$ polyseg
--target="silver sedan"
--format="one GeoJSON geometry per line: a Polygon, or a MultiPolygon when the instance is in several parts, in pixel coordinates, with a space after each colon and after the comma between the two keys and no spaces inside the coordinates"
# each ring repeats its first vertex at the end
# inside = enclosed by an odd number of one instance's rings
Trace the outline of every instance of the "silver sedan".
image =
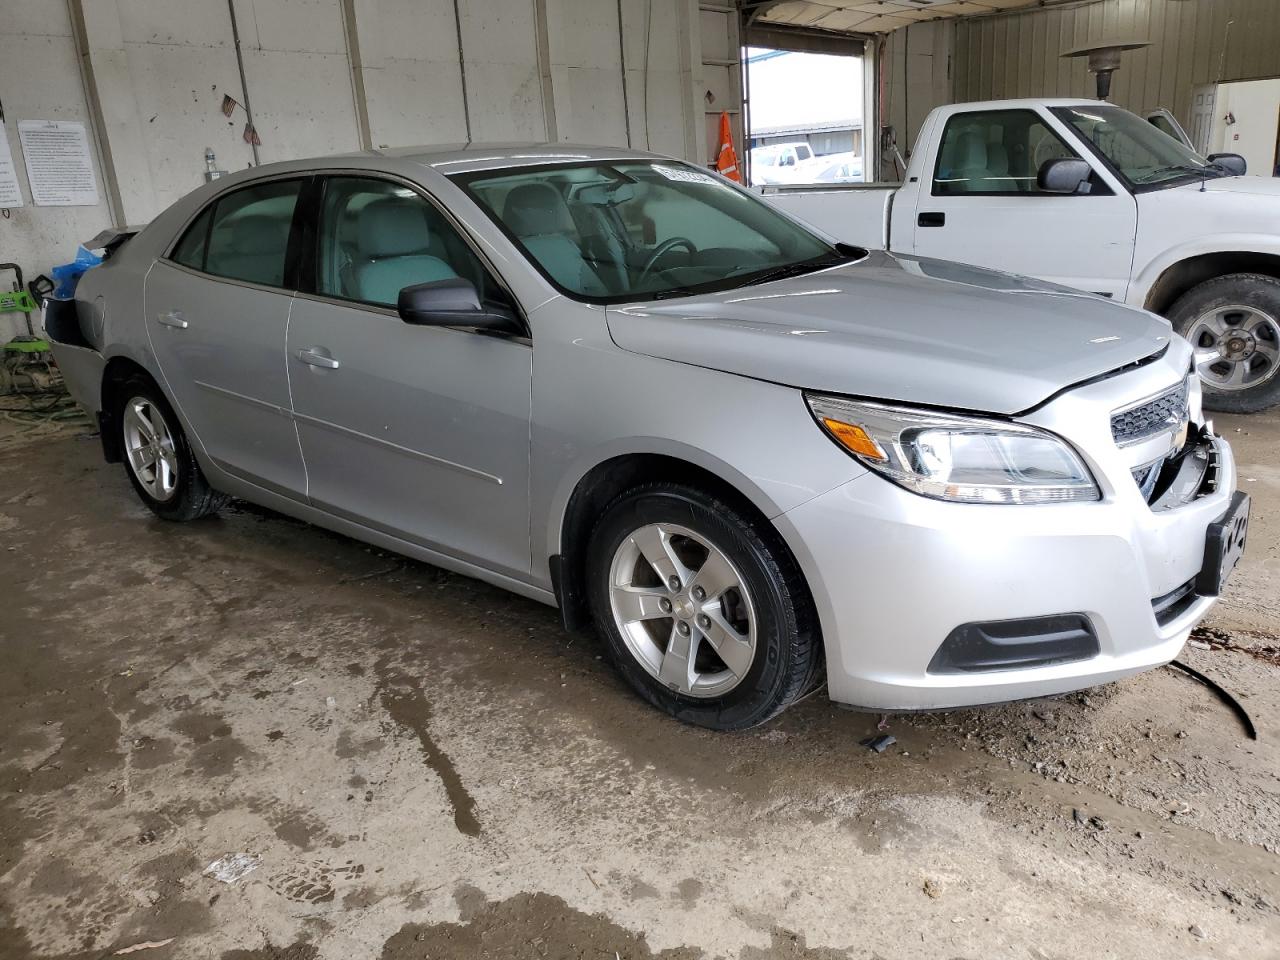
{"type": "Polygon", "coordinates": [[[57,358],[77,399],[98,416],[106,458],[122,462],[142,502],[166,520],[197,520],[236,496],[560,607],[567,628],[594,625],[621,673],[646,700],[681,720],[723,730],[759,724],[822,682],[834,700],[874,709],[940,708],[1062,693],[1168,662],[1209,607],[1242,551],[1248,513],[1228,447],[1202,418],[1190,347],[1154,315],[1015,277],[841,246],[717,176],[673,159],[610,149],[474,147],[373,154],[265,166],[214,182],[178,202],[137,235],[117,237],[104,264],[82,278],[74,302],[51,303],[47,319],[57,358]]]}

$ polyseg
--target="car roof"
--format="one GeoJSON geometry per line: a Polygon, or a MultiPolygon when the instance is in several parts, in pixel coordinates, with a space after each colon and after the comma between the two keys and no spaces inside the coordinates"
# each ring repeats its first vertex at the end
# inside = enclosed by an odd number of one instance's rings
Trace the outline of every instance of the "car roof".
{"type": "Polygon", "coordinates": [[[449,144],[409,146],[360,152],[316,159],[316,166],[336,160],[384,158],[399,159],[418,163],[446,175],[565,162],[601,160],[670,160],[659,155],[629,148],[541,142],[507,143],[470,142],[449,144]]]}
{"type": "Polygon", "coordinates": [[[1054,107],[1094,107],[1103,106],[1114,107],[1119,106],[1106,101],[1072,98],[1022,98],[991,101],[978,101],[950,104],[945,107],[950,112],[980,111],[1017,108],[1054,107]]]}

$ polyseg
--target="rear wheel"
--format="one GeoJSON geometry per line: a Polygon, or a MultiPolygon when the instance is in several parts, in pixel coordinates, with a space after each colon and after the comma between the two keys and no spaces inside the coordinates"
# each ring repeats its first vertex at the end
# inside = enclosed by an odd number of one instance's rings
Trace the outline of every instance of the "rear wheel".
{"type": "Polygon", "coordinates": [[[1204,388],[1204,405],[1211,410],[1238,413],[1258,412],[1280,403],[1280,279],[1261,275],[1234,274],[1203,282],[1176,301],[1168,316],[1174,327],[1205,358],[1196,365],[1204,388]]]}
{"type": "Polygon", "coordinates": [[[177,417],[156,386],[148,380],[138,377],[128,381],[120,394],[122,400],[117,419],[126,471],[141,500],[161,518],[174,521],[192,520],[215,513],[227,501],[227,497],[212,489],[201,471],[177,417]]]}
{"type": "Polygon", "coordinates": [[[809,596],[792,558],[775,536],[733,506],[694,488],[659,482],[623,494],[604,511],[591,537],[588,559],[589,597],[595,622],[621,674],[647,701],[682,721],[716,730],[744,729],[762,723],[786,707],[813,684],[821,668],[821,645],[809,596]]]}

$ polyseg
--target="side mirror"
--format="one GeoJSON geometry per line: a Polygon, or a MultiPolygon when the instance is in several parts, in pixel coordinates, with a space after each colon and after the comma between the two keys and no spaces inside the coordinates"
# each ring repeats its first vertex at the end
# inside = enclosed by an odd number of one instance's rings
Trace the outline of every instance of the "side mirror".
{"type": "Polygon", "coordinates": [[[404,287],[398,294],[397,309],[402,320],[409,324],[429,326],[464,326],[515,333],[520,331],[519,323],[511,312],[501,307],[483,304],[473,283],[463,278],[453,278],[404,287]]]}
{"type": "Polygon", "coordinates": [[[1085,160],[1076,158],[1059,158],[1046,161],[1039,169],[1037,179],[1038,189],[1042,192],[1058,194],[1074,194],[1082,191],[1092,174],[1092,168],[1085,160]]]}
{"type": "Polygon", "coordinates": [[[1226,172],[1227,176],[1244,176],[1247,171],[1247,161],[1242,155],[1231,153],[1210,154],[1207,158],[1210,164],[1226,172]]]}

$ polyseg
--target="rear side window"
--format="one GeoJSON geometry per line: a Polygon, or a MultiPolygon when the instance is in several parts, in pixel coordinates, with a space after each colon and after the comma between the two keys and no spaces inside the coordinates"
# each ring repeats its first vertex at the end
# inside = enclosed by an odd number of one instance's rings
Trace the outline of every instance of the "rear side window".
{"type": "Polygon", "coordinates": [[[1076,153],[1031,110],[1007,110],[964,113],[952,116],[944,130],[936,166],[932,191],[935,196],[976,194],[1039,194],[1037,179],[1039,170],[1047,160],[1078,157],[1076,153]]]}
{"type": "Polygon", "coordinates": [[[172,259],[181,264],[219,277],[277,287],[284,286],[286,256],[293,216],[302,181],[288,180],[258,184],[219,197],[191,226],[175,248],[172,259]]]}

